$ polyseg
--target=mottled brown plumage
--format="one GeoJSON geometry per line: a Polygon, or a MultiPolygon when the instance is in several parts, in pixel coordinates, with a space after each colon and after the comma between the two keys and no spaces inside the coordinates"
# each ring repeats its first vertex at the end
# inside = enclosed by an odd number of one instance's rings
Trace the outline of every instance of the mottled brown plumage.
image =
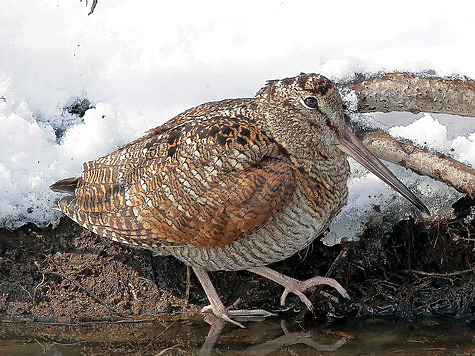
{"type": "Polygon", "coordinates": [[[311,309],[311,304],[302,293],[308,288],[317,284],[330,284],[346,296],[343,288],[335,281],[316,276],[311,282],[298,282],[262,266],[284,259],[305,247],[324,231],[345,202],[347,194],[346,182],[349,170],[345,153],[352,144],[345,124],[340,96],[332,82],[322,76],[302,74],[296,77],[270,82],[252,99],[238,99],[207,103],[188,110],[140,138],[99,159],[84,164],[82,177],[57,182],[52,186],[53,190],[72,193],[58,201],[58,208],[84,227],[113,240],[152,249],[155,253],[172,255],[193,266],[208,295],[213,312],[227,320],[233,313],[224,309],[206,274],[206,270],[232,270],[247,269],[270,278],[286,287],[283,297],[290,291],[296,293],[311,309]]]}

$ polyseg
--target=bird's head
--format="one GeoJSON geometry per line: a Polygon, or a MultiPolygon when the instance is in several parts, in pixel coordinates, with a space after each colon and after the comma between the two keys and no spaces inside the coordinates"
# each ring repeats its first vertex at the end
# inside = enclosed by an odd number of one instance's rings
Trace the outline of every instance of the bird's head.
{"type": "Polygon", "coordinates": [[[291,159],[295,162],[300,162],[302,167],[308,169],[312,167],[324,169],[333,165],[332,161],[339,159],[345,154],[349,155],[409,200],[423,212],[429,214],[427,207],[356,138],[345,118],[342,101],[338,91],[334,84],[328,79],[322,75],[302,73],[295,77],[279,80],[269,81],[256,95],[256,103],[260,121],[264,129],[291,155],[291,159]],[[313,161],[319,163],[312,165],[307,163],[313,161]]]}
{"type": "MultiPolygon", "coordinates": [[[[269,128],[276,137],[286,137],[290,134],[298,132],[301,138],[306,135],[312,136],[313,145],[319,145],[318,150],[332,154],[345,130],[345,122],[342,101],[338,91],[333,83],[323,75],[301,73],[299,76],[271,81],[256,94],[256,100],[267,119],[269,128]],[[314,140],[318,136],[318,143],[314,140]]],[[[283,142],[283,146],[290,146],[297,142],[291,137],[289,142],[283,142]]]]}

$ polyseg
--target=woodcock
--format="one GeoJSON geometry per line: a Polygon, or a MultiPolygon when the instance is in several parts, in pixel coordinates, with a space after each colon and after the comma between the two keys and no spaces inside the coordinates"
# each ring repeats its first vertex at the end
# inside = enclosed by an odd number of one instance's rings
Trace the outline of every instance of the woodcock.
{"type": "Polygon", "coordinates": [[[354,136],[346,123],[341,98],[333,82],[320,75],[303,73],[296,77],[270,81],[252,98],[232,99],[206,103],[186,111],[134,141],[101,158],[83,164],[83,177],[61,180],[51,186],[51,190],[70,194],[57,201],[57,208],[85,228],[112,240],[149,249],[160,255],[171,255],[192,266],[208,297],[210,306],[203,308],[226,320],[242,326],[230,318],[236,315],[266,314],[261,310],[226,310],[208,277],[207,271],[226,270],[248,270],[271,279],[286,288],[280,302],[284,303],[288,292],[296,293],[310,310],[312,305],[303,292],[321,283],[334,287],[342,296],[349,297],[343,287],[336,280],[317,276],[306,281],[299,281],[281,274],[265,266],[288,257],[307,246],[323,232],[347,200],[348,154],[390,185],[427,214],[427,208],[373,155],[354,136]]]}

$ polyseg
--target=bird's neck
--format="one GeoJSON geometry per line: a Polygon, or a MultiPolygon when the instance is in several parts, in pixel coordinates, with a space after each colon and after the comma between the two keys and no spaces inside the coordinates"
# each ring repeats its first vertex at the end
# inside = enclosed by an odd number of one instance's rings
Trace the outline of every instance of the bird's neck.
{"type": "Polygon", "coordinates": [[[267,117],[257,108],[255,102],[249,102],[246,106],[247,115],[252,118],[261,129],[281,147],[280,154],[291,160],[295,168],[295,174],[299,188],[309,205],[316,211],[324,211],[328,216],[328,220],[341,209],[346,200],[347,194],[347,182],[349,171],[349,166],[346,155],[332,143],[332,136],[320,137],[325,131],[307,122],[286,120],[285,113],[272,113],[273,117],[267,117]]]}
{"type": "Polygon", "coordinates": [[[250,114],[259,127],[283,149],[298,169],[303,169],[308,172],[321,173],[345,165],[346,159],[346,155],[336,146],[336,133],[329,131],[327,127],[318,127],[315,123],[303,120],[293,119],[292,115],[277,111],[265,111],[260,113],[253,107],[251,107],[250,114]]]}

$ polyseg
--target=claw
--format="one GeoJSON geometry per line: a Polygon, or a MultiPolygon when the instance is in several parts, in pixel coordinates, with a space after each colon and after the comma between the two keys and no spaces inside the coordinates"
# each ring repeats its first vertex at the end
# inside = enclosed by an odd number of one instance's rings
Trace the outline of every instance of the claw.
{"type": "Polygon", "coordinates": [[[343,287],[334,279],[325,277],[317,276],[304,281],[300,281],[282,274],[266,267],[257,267],[248,270],[250,271],[270,279],[281,285],[285,288],[280,300],[282,305],[284,305],[287,296],[290,292],[296,294],[309,310],[313,312],[313,306],[309,299],[302,293],[313,287],[320,285],[329,285],[335,289],[345,298],[350,299],[349,295],[343,287]]]}
{"type": "Polygon", "coordinates": [[[242,324],[238,322],[231,319],[228,315],[226,310],[223,312],[217,311],[212,305],[208,305],[208,306],[203,307],[201,311],[203,313],[210,311],[215,315],[220,318],[226,321],[236,325],[240,327],[240,328],[244,328],[246,327],[242,324]]]}
{"type": "Polygon", "coordinates": [[[287,295],[291,292],[297,295],[301,301],[305,304],[309,311],[313,312],[314,310],[313,306],[311,302],[299,289],[294,289],[286,287],[282,295],[280,300],[281,306],[284,306],[285,304],[286,299],[287,295]]]}
{"type": "Polygon", "coordinates": [[[211,312],[216,316],[226,321],[236,325],[242,328],[245,328],[245,326],[238,322],[233,320],[229,317],[228,312],[224,307],[225,306],[220,306],[216,307],[211,304],[206,306],[201,309],[201,313],[211,312]]]}

